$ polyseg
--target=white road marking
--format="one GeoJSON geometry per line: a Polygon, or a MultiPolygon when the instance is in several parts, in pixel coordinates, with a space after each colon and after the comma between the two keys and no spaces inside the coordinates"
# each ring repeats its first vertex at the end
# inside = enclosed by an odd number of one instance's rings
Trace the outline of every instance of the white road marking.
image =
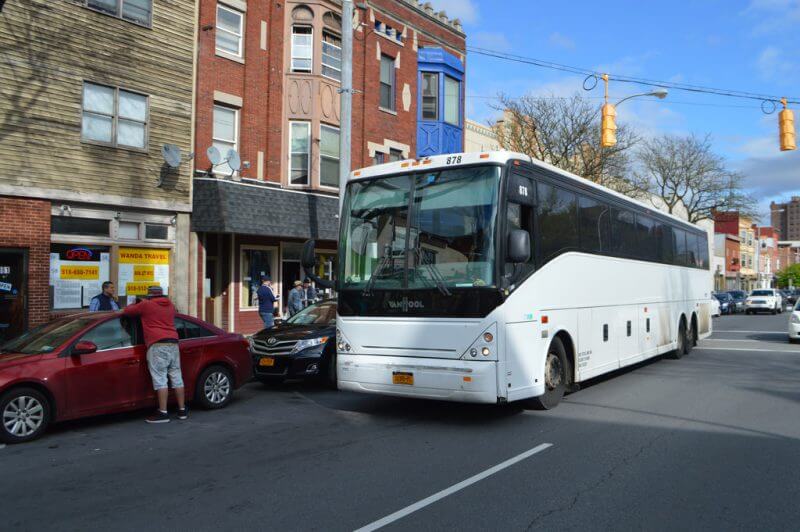
{"type": "Polygon", "coordinates": [[[747,348],[718,347],[709,347],[699,346],[694,348],[700,350],[710,350],[733,351],[762,352],[781,353],[787,353],[800,354],[800,349],[793,350],[777,349],[769,349],[747,348]]]}
{"type": "Polygon", "coordinates": [[[715,329],[712,334],[720,332],[723,333],[732,333],[755,334],[781,334],[785,335],[787,334],[784,330],[783,332],[779,331],[754,331],[732,330],[723,330],[715,329]]]}
{"type": "Polygon", "coordinates": [[[550,443],[544,443],[490,468],[454,485],[406,507],[383,518],[373,522],[358,529],[354,532],[370,532],[383,527],[406,516],[484,479],[554,445],[550,443]]]}
{"type": "Polygon", "coordinates": [[[759,343],[759,342],[763,343],[763,341],[756,340],[752,339],[732,339],[712,338],[708,338],[702,341],[707,342],[752,342],[759,343]]]}

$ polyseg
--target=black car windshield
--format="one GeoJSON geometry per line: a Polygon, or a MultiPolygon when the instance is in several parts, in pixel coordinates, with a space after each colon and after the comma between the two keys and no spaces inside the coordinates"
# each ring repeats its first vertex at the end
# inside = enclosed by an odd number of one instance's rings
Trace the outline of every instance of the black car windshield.
{"type": "Polygon", "coordinates": [[[751,295],[754,296],[773,296],[774,294],[775,293],[771,290],[754,290],[751,295]]]}
{"type": "Polygon", "coordinates": [[[445,170],[439,170],[353,182],[348,187],[341,243],[342,255],[340,277],[341,289],[410,289],[456,287],[491,286],[495,284],[495,241],[494,237],[501,168],[497,166],[480,166],[445,170]]]}
{"type": "Polygon", "coordinates": [[[0,352],[6,353],[37,354],[49,353],[59,348],[64,342],[94,321],[92,317],[76,319],[66,319],[56,320],[33,329],[16,338],[9,341],[0,346],[0,352]]]}
{"type": "Polygon", "coordinates": [[[310,306],[304,309],[287,320],[287,323],[295,325],[335,325],[336,321],[336,301],[324,301],[310,306]]]}

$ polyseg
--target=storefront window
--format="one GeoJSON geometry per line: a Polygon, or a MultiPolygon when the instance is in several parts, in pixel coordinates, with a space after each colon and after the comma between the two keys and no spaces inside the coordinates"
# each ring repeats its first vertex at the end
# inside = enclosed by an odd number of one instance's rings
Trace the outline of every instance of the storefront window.
{"type": "Polygon", "coordinates": [[[274,288],[278,286],[277,272],[273,268],[277,255],[277,251],[273,249],[253,249],[243,248],[241,251],[241,297],[240,304],[241,308],[252,308],[258,306],[257,291],[261,283],[261,278],[265,276],[271,277],[274,284],[274,288]]]}
{"type": "Polygon", "coordinates": [[[160,286],[166,296],[169,292],[170,266],[170,251],[166,249],[155,249],[120,247],[118,265],[118,282],[117,291],[120,307],[134,303],[137,297],[145,296],[150,286],[160,286]]]}
{"type": "Polygon", "coordinates": [[[52,244],[51,248],[50,261],[50,284],[52,292],[52,298],[51,309],[56,310],[63,310],[87,308],[92,298],[101,292],[102,283],[110,279],[110,248],[105,246],[93,246],[58,244],[52,244]]]}
{"type": "Polygon", "coordinates": [[[52,233],[57,234],[85,235],[108,237],[110,232],[109,230],[110,224],[109,220],[87,218],[83,218],[68,216],[51,216],[51,229],[52,233]]]}

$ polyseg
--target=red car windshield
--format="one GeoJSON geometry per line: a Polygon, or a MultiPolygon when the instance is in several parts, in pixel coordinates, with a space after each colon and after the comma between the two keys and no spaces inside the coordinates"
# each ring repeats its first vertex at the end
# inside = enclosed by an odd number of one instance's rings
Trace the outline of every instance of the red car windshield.
{"type": "Polygon", "coordinates": [[[67,340],[82,329],[96,320],[88,318],[57,320],[35,328],[20,336],[7,342],[0,347],[0,352],[7,353],[36,354],[49,353],[57,349],[67,340]]]}

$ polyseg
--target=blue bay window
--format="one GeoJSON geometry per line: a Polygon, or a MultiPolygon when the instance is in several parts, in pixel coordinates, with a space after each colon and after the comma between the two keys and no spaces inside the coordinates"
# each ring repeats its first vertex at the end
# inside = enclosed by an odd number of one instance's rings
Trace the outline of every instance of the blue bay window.
{"type": "Polygon", "coordinates": [[[463,151],[463,131],[464,117],[463,92],[464,69],[463,64],[457,57],[441,48],[426,48],[419,48],[418,59],[418,109],[417,156],[426,156],[463,151]]]}

